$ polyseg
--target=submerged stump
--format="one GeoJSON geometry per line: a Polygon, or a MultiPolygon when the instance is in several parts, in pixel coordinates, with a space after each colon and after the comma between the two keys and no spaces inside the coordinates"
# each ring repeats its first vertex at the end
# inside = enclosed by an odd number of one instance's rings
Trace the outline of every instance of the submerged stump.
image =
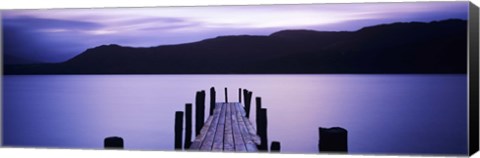
{"type": "Polygon", "coordinates": [[[124,147],[124,143],[123,138],[116,136],[111,136],[113,137],[108,137],[104,139],[104,148],[107,149],[123,149],[124,147]]]}
{"type": "Polygon", "coordinates": [[[272,141],[271,145],[270,152],[280,152],[281,148],[280,142],[276,141],[272,141]]]}
{"type": "Polygon", "coordinates": [[[343,153],[349,152],[348,151],[348,141],[347,137],[348,133],[346,129],[339,127],[326,128],[320,127],[319,130],[319,145],[318,143],[319,152],[343,153]]]}

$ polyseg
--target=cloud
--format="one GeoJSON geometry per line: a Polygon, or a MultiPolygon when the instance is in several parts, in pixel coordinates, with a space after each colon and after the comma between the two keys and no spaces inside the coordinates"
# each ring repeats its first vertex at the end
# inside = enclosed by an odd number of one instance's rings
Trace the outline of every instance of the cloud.
{"type": "Polygon", "coordinates": [[[137,18],[127,19],[114,23],[108,25],[112,29],[123,32],[127,31],[132,32],[152,31],[157,31],[168,32],[186,28],[200,28],[203,24],[199,22],[185,18],[180,18],[158,17],[150,17],[148,18],[137,18]]]}
{"type": "Polygon", "coordinates": [[[41,30],[56,29],[82,30],[87,30],[94,29],[102,27],[102,25],[96,23],[79,21],[69,20],[51,19],[41,18],[30,16],[21,16],[23,17],[7,18],[3,19],[4,24],[11,27],[28,28],[33,31],[41,30]]]}

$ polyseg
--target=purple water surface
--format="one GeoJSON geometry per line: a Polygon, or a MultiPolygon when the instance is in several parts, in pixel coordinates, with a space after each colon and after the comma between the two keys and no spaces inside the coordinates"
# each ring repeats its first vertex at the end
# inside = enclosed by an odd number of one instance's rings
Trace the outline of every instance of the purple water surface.
{"type": "MultiPolygon", "coordinates": [[[[282,152],[291,153],[318,153],[318,127],[328,127],[339,126],[348,129],[349,153],[358,154],[467,154],[467,75],[59,75],[3,76],[3,145],[8,146],[62,148],[88,148],[99,149],[103,148],[103,139],[108,136],[117,135],[125,138],[125,149],[146,150],[173,150],[174,112],[178,110],[184,110],[184,104],[194,102],[195,92],[202,89],[206,90],[212,86],[216,87],[218,101],[223,101],[223,87],[229,87],[229,100],[238,100],[238,88],[246,88],[253,91],[253,96],[261,96],[263,105],[268,109],[268,125],[269,141],[281,141],[282,152]]],[[[252,113],[252,123],[256,119],[252,113]]],[[[207,90],[207,103],[209,99],[207,90]]]]}

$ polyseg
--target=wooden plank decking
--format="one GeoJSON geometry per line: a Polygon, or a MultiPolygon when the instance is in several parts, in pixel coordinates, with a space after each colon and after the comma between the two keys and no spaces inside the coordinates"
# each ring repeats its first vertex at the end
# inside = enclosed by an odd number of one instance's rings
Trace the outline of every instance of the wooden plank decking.
{"type": "Polygon", "coordinates": [[[250,121],[247,117],[244,109],[241,103],[216,103],[213,115],[209,116],[206,121],[199,134],[192,143],[189,150],[212,151],[228,151],[251,152],[258,152],[257,145],[261,143],[260,138],[256,133],[255,129],[250,121]]]}

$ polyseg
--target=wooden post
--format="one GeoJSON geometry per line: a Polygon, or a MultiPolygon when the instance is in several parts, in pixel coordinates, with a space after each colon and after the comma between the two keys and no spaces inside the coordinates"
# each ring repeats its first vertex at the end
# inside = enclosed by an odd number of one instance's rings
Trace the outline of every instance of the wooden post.
{"type": "Polygon", "coordinates": [[[216,92],[213,86],[212,88],[211,86],[210,91],[210,111],[209,115],[213,115],[213,112],[215,108],[216,100],[216,92]]]}
{"type": "Polygon", "coordinates": [[[244,105],[244,109],[246,113],[246,117],[249,118],[249,111],[248,110],[250,109],[247,109],[248,105],[247,104],[247,100],[248,94],[247,96],[248,90],[247,89],[243,89],[243,94],[244,98],[243,96],[244,103],[243,101],[244,105]]]}
{"type": "Polygon", "coordinates": [[[246,103],[247,95],[246,93],[249,91],[247,89],[243,89],[243,91],[244,99],[243,97],[244,103],[246,103]]]}
{"type": "Polygon", "coordinates": [[[348,142],[347,137],[348,133],[346,129],[340,128],[341,127],[325,128],[319,127],[319,145],[318,143],[319,152],[330,152],[343,153],[347,153],[348,151],[348,142]]]}
{"type": "Polygon", "coordinates": [[[113,137],[108,137],[104,139],[104,148],[107,149],[123,149],[124,147],[124,143],[123,138],[116,136],[111,136],[113,137]]]}
{"type": "Polygon", "coordinates": [[[195,129],[195,136],[198,136],[200,133],[200,131],[204,124],[205,106],[205,91],[198,91],[196,94],[196,109],[195,129]]]}
{"type": "Polygon", "coordinates": [[[242,90],[243,89],[239,88],[238,95],[238,102],[241,103],[242,97],[241,92],[242,94],[242,90]]]}
{"type": "Polygon", "coordinates": [[[247,118],[249,118],[250,114],[251,100],[252,92],[247,91],[249,90],[244,89],[244,103],[246,115],[247,118]]]}
{"type": "Polygon", "coordinates": [[[268,150],[268,144],[267,127],[267,109],[263,108],[262,107],[259,111],[259,114],[257,118],[257,133],[260,137],[261,138],[261,142],[259,146],[258,144],[258,150],[261,151],[267,152],[268,150]]]}
{"type": "Polygon", "coordinates": [[[187,103],[185,106],[185,134],[184,149],[188,149],[189,148],[191,143],[192,129],[192,105],[191,103],[187,103]]]}
{"type": "Polygon", "coordinates": [[[225,103],[228,103],[228,92],[226,86],[225,89],[225,103]]]}
{"type": "Polygon", "coordinates": [[[181,150],[182,148],[182,137],[183,119],[183,112],[179,111],[178,110],[175,114],[175,120],[174,137],[175,141],[174,145],[174,149],[177,150],[181,150]]]}
{"type": "Polygon", "coordinates": [[[281,149],[280,142],[276,141],[272,141],[271,145],[270,152],[280,152],[281,149]]]}
{"type": "MultiPolygon", "coordinates": [[[[258,129],[260,128],[259,125],[260,125],[259,121],[260,121],[259,117],[261,116],[259,116],[260,112],[261,107],[262,109],[261,101],[261,97],[257,97],[255,98],[256,100],[255,99],[256,107],[256,118],[257,118],[256,120],[257,128],[258,129]]],[[[257,130],[257,131],[257,135],[259,131],[257,130]]]]}

